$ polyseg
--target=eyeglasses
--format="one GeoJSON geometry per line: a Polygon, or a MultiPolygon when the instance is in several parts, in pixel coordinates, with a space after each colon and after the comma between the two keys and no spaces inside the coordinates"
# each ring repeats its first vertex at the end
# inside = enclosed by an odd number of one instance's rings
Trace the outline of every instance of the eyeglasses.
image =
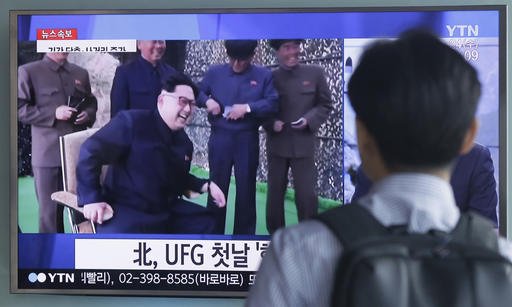
{"type": "Polygon", "coordinates": [[[196,106],[196,102],[194,99],[190,99],[186,97],[182,96],[178,96],[174,94],[162,92],[163,97],[164,96],[168,96],[172,97],[177,100],[178,104],[180,107],[184,107],[188,105],[190,108],[194,108],[196,106]]]}

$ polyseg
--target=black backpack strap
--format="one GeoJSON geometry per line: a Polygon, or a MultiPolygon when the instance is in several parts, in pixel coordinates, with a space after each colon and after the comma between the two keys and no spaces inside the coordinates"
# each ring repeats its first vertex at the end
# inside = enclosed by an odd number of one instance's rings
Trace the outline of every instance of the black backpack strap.
{"type": "Polygon", "coordinates": [[[340,241],[344,248],[348,249],[352,245],[370,237],[380,236],[388,234],[389,232],[385,226],[375,219],[367,209],[356,203],[351,203],[327,211],[317,216],[317,219],[326,225],[336,236],[340,241]]]}
{"type": "Polygon", "coordinates": [[[469,212],[461,213],[459,221],[450,234],[452,240],[457,242],[466,243],[479,246],[496,251],[499,251],[497,234],[491,222],[475,213],[469,212]]]}

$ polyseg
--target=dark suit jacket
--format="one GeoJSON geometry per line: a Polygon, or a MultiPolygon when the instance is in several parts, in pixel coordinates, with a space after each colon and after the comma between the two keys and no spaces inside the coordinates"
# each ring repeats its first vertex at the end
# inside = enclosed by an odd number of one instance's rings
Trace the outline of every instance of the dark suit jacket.
{"type": "Polygon", "coordinates": [[[228,64],[223,64],[219,65],[214,65],[209,68],[199,86],[202,92],[198,97],[197,102],[200,107],[205,107],[206,100],[210,97],[217,101],[220,105],[222,109],[229,107],[235,104],[243,104],[247,103],[252,111],[239,120],[228,120],[221,116],[213,116],[209,115],[209,119],[212,129],[220,128],[232,130],[257,130],[261,124],[261,122],[269,117],[274,115],[277,109],[277,94],[272,81],[272,74],[268,69],[254,65],[250,65],[247,70],[242,73],[235,73],[228,64]]]}
{"type": "Polygon", "coordinates": [[[69,96],[76,95],[77,91],[87,97],[87,107],[83,110],[88,113],[90,119],[89,126],[95,121],[97,106],[96,98],[92,96],[88,72],[84,69],[74,64],[67,62],[61,66],[46,56],[41,60],[25,64],[18,68],[18,119],[23,123],[31,125],[32,141],[32,165],[36,167],[57,167],[61,165],[59,146],[59,136],[85,129],[87,125],[76,125],[71,121],[63,121],[55,119],[55,110],[62,105],[67,105],[69,96]]]}
{"type": "Polygon", "coordinates": [[[187,189],[198,192],[206,181],[189,174],[192,159],[193,145],[184,130],[172,131],[164,122],[157,110],[129,110],[120,112],[111,121],[83,143],[81,147],[77,171],[77,188],[79,205],[100,202],[108,202],[113,208],[115,213],[114,218],[101,225],[120,232],[150,232],[164,229],[172,216],[173,206],[187,189]],[[110,165],[102,188],[99,184],[102,165],[110,165]]]}
{"type": "Polygon", "coordinates": [[[169,65],[163,62],[159,62],[155,68],[139,55],[136,59],[126,64],[117,67],[113,81],[111,92],[111,119],[120,111],[131,109],[155,109],[158,95],[160,94],[162,87],[162,82],[166,80],[169,76],[178,73],[175,69],[169,65]]]}
{"type": "Polygon", "coordinates": [[[316,132],[321,125],[327,118],[332,109],[332,103],[331,94],[322,68],[312,65],[300,65],[291,70],[287,70],[280,68],[273,72],[274,80],[274,84],[279,95],[278,104],[278,112],[275,118],[264,126],[268,132],[267,141],[267,149],[269,153],[277,156],[294,158],[309,157],[313,156],[316,148],[316,132]],[[301,130],[294,129],[290,127],[290,123],[302,117],[308,120],[308,128],[301,130]],[[283,131],[277,133],[273,131],[272,126],[274,120],[280,120],[286,123],[283,131]]]}
{"type": "MultiPolygon", "coordinates": [[[[494,168],[490,153],[487,147],[476,143],[468,154],[460,156],[455,165],[450,182],[452,186],[457,206],[462,212],[471,211],[477,212],[491,220],[497,227],[497,203],[496,182],[494,176],[494,168]]],[[[356,185],[356,189],[351,201],[353,202],[367,194],[372,184],[369,178],[365,175],[360,167],[357,172],[356,185]]]]}

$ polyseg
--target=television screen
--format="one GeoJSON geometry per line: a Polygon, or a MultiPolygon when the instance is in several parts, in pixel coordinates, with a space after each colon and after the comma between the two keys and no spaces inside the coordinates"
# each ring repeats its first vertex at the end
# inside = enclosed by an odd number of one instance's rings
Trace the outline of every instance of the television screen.
{"type": "Polygon", "coordinates": [[[11,292],[19,293],[204,296],[244,296],[252,283],[273,231],[278,227],[292,225],[319,212],[350,202],[358,184],[360,162],[354,126],[355,116],[346,93],[350,75],[366,45],[378,39],[393,39],[408,28],[426,28],[440,37],[476,67],[483,89],[477,116],[481,126],[476,141],[490,151],[485,181],[470,184],[472,167],[464,167],[466,183],[453,188],[461,210],[478,210],[479,204],[467,204],[473,194],[487,192],[484,214],[491,219],[503,234],[506,230],[505,167],[506,45],[506,6],[462,6],[458,7],[344,8],[315,9],[144,11],[11,11],[11,127],[14,132],[11,183],[11,292]],[[181,72],[198,85],[196,93],[182,81],[171,87],[168,79],[181,78],[181,72]],[[297,67],[315,67],[309,73],[290,75],[284,84],[279,73],[293,73],[297,67]],[[286,42],[291,42],[288,59],[279,52],[286,42]],[[295,162],[278,162],[281,157],[293,157],[295,162]],[[271,139],[278,132],[288,133],[281,139],[271,139]],[[89,223],[100,215],[102,223],[89,223]]]}

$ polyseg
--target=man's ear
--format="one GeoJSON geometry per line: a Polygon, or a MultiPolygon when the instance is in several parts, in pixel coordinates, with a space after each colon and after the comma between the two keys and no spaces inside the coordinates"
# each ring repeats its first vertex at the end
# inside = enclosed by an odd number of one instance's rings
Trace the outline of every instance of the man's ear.
{"type": "Polygon", "coordinates": [[[160,106],[163,104],[163,96],[161,93],[157,98],[157,105],[160,106]]]}
{"type": "Polygon", "coordinates": [[[359,151],[363,167],[365,173],[371,180],[376,181],[387,175],[389,172],[383,160],[379,149],[373,136],[369,132],[366,127],[365,124],[358,119],[356,119],[357,143],[358,143],[359,151]]]}
{"type": "Polygon", "coordinates": [[[377,146],[376,142],[373,136],[368,130],[366,126],[363,122],[358,119],[356,119],[356,129],[358,146],[360,151],[361,151],[361,149],[366,152],[369,156],[367,157],[373,157],[379,150],[377,146]]]}
{"type": "Polygon", "coordinates": [[[364,151],[368,150],[369,144],[368,144],[370,136],[365,125],[360,120],[356,118],[356,130],[357,142],[360,152],[363,150],[364,151]]]}
{"type": "Polygon", "coordinates": [[[479,126],[479,124],[476,118],[473,118],[473,119],[467,132],[465,136],[460,150],[460,154],[463,155],[469,152],[473,147],[476,136],[479,126]]]}

